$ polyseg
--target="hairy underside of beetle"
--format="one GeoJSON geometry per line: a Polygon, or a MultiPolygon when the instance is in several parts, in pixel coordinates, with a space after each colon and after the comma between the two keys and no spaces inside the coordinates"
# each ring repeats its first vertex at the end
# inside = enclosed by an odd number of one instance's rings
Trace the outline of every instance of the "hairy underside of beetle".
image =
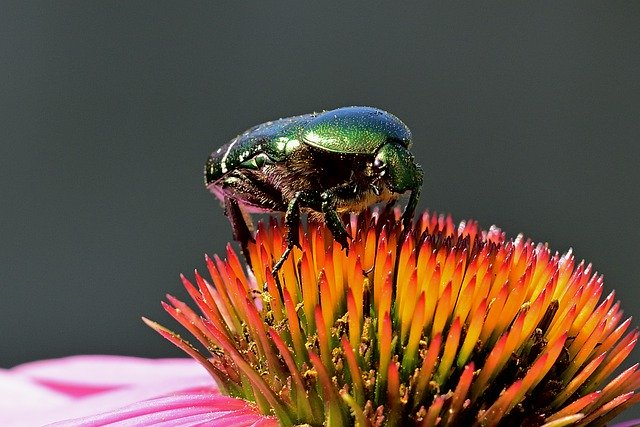
{"type": "Polygon", "coordinates": [[[225,176],[220,185],[222,191],[217,194],[221,199],[226,195],[234,198],[250,212],[280,211],[285,212],[290,201],[300,192],[304,192],[308,197],[308,203],[301,203],[301,210],[309,214],[313,220],[322,220],[322,194],[327,191],[334,191],[336,195],[335,210],[340,213],[359,212],[376,203],[391,203],[397,199],[398,194],[391,192],[382,180],[377,180],[371,169],[373,155],[344,155],[316,149],[309,146],[303,146],[281,162],[268,164],[257,170],[239,169],[231,172],[225,176]],[[377,187],[378,195],[374,190],[372,183],[377,187]]]}

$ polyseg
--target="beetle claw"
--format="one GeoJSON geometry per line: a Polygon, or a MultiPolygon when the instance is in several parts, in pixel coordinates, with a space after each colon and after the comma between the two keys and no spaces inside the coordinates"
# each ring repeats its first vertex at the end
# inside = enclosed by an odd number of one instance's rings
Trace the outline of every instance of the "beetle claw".
{"type": "Polygon", "coordinates": [[[348,254],[349,243],[349,239],[353,239],[352,238],[348,233],[342,233],[338,235],[333,238],[341,245],[341,249],[347,251],[348,254]]]}

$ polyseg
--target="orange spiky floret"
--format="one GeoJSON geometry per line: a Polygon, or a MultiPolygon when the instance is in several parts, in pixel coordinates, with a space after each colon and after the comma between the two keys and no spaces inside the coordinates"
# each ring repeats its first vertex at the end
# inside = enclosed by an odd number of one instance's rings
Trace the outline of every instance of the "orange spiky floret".
{"type": "Polygon", "coordinates": [[[348,251],[343,251],[323,225],[312,224],[300,230],[301,248],[294,248],[275,278],[270,268],[285,250],[284,226],[274,220],[261,224],[248,250],[251,260],[246,271],[231,246],[227,246],[227,260],[206,257],[211,282],[196,273],[196,286],[183,276],[183,283],[200,314],[170,295],[162,307],[193,336],[209,354],[208,358],[176,334],[145,318],[147,324],[206,367],[223,392],[252,401],[266,414],[277,416],[282,425],[306,424],[353,425],[475,425],[601,425],[640,400],[635,392],[640,386],[640,372],[637,364],[606,382],[632,350],[638,338],[638,330],[627,331],[632,319],[622,320],[622,312],[613,292],[600,302],[604,279],[583,262],[575,266],[574,254],[552,254],[547,245],[536,245],[520,236],[509,241],[497,227],[483,232],[474,221],[462,222],[457,228],[450,217],[424,212],[410,230],[403,230],[397,209],[351,215],[346,222],[351,238],[348,251]]]}

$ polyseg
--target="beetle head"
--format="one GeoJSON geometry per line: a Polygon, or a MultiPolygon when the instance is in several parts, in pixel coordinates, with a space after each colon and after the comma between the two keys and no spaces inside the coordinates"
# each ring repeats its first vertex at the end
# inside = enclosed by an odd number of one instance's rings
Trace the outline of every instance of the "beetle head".
{"type": "Polygon", "coordinates": [[[407,148],[394,142],[387,142],[377,151],[373,164],[373,170],[375,175],[384,182],[392,192],[399,193],[403,193],[410,190],[414,191],[421,188],[423,180],[423,172],[421,167],[415,163],[414,158],[407,148]]]}

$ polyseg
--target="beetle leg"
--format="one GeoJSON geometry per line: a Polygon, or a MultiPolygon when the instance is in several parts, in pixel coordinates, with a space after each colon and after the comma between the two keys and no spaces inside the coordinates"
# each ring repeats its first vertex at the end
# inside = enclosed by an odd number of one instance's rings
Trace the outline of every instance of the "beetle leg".
{"type": "Polygon", "coordinates": [[[287,247],[280,258],[272,268],[272,274],[275,278],[277,274],[277,273],[284,263],[288,257],[293,247],[288,245],[287,247]]]}
{"type": "Polygon", "coordinates": [[[326,191],[321,194],[321,210],[325,218],[325,222],[332,234],[335,240],[341,245],[342,249],[348,250],[348,239],[350,237],[336,211],[337,200],[336,189],[332,189],[326,191]]]}
{"type": "Polygon", "coordinates": [[[252,235],[252,224],[247,224],[247,221],[240,205],[236,199],[228,196],[224,196],[225,213],[231,224],[234,239],[240,244],[243,254],[247,262],[250,263],[249,251],[248,250],[248,244],[255,241],[252,235]]]}
{"type": "Polygon", "coordinates": [[[287,234],[286,239],[287,243],[287,247],[277,263],[272,267],[272,274],[275,276],[278,270],[281,268],[294,246],[300,247],[299,238],[300,216],[300,206],[301,202],[309,202],[310,198],[309,195],[303,192],[297,192],[288,205],[285,215],[285,225],[287,229],[287,234]]]}
{"type": "Polygon", "coordinates": [[[420,195],[421,187],[417,187],[411,191],[409,199],[402,216],[403,225],[405,229],[408,229],[411,224],[417,205],[418,201],[420,195]]]}
{"type": "Polygon", "coordinates": [[[324,215],[325,221],[335,240],[340,244],[343,249],[348,249],[348,239],[350,237],[337,213],[336,208],[338,197],[338,192],[354,192],[353,186],[351,184],[343,186],[336,187],[322,193],[318,199],[317,193],[300,191],[296,193],[288,205],[285,217],[285,224],[287,228],[287,247],[280,259],[274,266],[272,270],[274,274],[279,270],[295,245],[299,247],[300,207],[306,207],[316,210],[320,210],[324,215]]]}
{"type": "Polygon", "coordinates": [[[286,236],[288,247],[296,246],[300,248],[299,238],[300,216],[300,200],[303,196],[303,192],[297,192],[293,199],[289,203],[285,215],[285,224],[287,228],[287,236],[286,236]]]}

